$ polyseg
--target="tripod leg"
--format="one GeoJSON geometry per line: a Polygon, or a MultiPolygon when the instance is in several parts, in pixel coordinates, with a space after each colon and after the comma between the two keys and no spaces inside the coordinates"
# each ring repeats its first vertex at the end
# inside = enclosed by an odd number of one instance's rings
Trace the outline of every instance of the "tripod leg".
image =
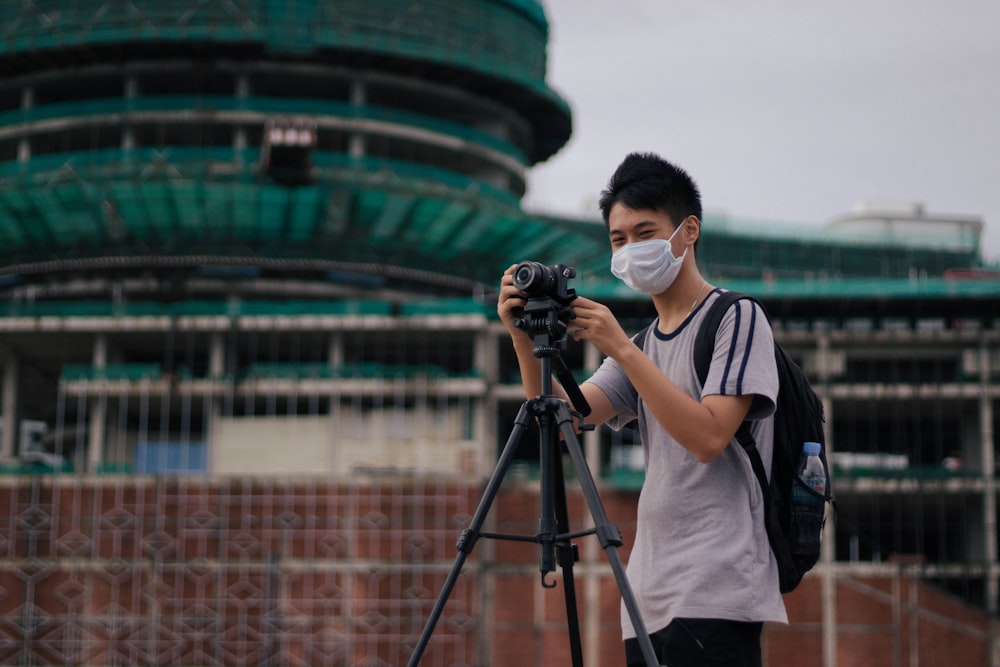
{"type": "Polygon", "coordinates": [[[616,579],[625,606],[640,646],[647,667],[658,667],[658,662],[636,600],[628,580],[617,549],[623,542],[620,531],[617,527],[610,524],[599,497],[597,488],[584,456],[568,407],[563,403],[556,408],[556,419],[578,476],[589,509],[595,524],[596,533],[608,559],[616,579]]]}
{"type": "Polygon", "coordinates": [[[439,595],[408,663],[408,667],[416,667],[420,660],[466,561],[480,535],[480,532],[490,508],[500,488],[507,470],[512,462],[525,428],[532,418],[526,402],[521,407],[515,419],[512,431],[503,449],[497,466],[487,484],[485,491],[467,528],[463,530],[457,544],[458,553],[451,570],[439,595]]]}
{"type": "MultiPolygon", "coordinates": [[[[583,667],[583,656],[580,635],[578,607],[573,569],[573,565],[576,559],[576,551],[574,545],[567,540],[564,544],[556,544],[558,555],[557,560],[562,570],[564,591],[572,661],[573,667],[583,667]]],[[[569,533],[569,524],[564,475],[561,465],[554,467],[553,475],[555,487],[555,509],[557,530],[561,536],[569,533]]],[[[557,451],[560,445],[557,441],[553,446],[557,451]]]]}

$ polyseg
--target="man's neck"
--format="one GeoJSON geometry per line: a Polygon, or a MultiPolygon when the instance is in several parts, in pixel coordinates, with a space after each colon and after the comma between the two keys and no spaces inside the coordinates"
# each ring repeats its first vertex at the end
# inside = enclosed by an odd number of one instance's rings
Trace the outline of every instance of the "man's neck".
{"type": "Polygon", "coordinates": [[[659,318],[659,328],[661,332],[668,333],[675,331],[685,320],[710,291],[710,287],[695,266],[688,270],[682,271],[673,284],[666,292],[653,296],[653,303],[659,318]]]}

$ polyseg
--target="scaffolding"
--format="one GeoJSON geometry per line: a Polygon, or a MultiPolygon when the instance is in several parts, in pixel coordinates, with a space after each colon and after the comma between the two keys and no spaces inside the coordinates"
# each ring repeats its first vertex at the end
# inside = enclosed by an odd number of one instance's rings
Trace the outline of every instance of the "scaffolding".
{"type": "MultiPolygon", "coordinates": [[[[506,436],[503,427],[523,398],[502,327],[475,299],[422,300],[391,308],[387,302],[238,302],[133,303],[111,312],[107,303],[23,304],[0,318],[6,349],[4,405],[49,405],[45,418],[21,422],[18,447],[5,438],[8,457],[2,481],[9,507],[2,520],[7,614],[0,652],[58,664],[152,656],[188,664],[261,664],[279,657],[293,664],[357,664],[363,654],[397,664],[415,639],[453,553],[450,549],[506,436]]],[[[936,601],[923,613],[937,619],[946,600],[974,620],[969,650],[988,651],[987,628],[998,601],[995,459],[1000,379],[1000,327],[971,300],[965,317],[865,318],[838,316],[836,302],[810,318],[776,318],[776,336],[806,370],[826,405],[838,516],[830,524],[826,554],[808,586],[882,585],[902,575],[922,588],[917,599],[936,601]]],[[[485,555],[498,569],[471,570],[446,623],[447,639],[427,664],[470,664],[503,650],[503,614],[485,598],[504,577],[523,577],[534,586],[532,555],[501,550],[485,555]]],[[[588,458],[627,523],[642,474],[630,435],[607,431],[587,437],[588,458]]],[[[856,629],[838,623],[842,595],[817,627],[801,621],[767,640],[777,656],[789,634],[832,627],[842,642],[856,629]]],[[[533,489],[537,451],[521,451],[503,502],[533,489]]],[[[613,650],[616,612],[589,620],[598,631],[590,653],[613,650]]],[[[600,362],[593,351],[570,349],[565,358],[580,378],[600,362]]],[[[597,583],[609,577],[593,562],[583,568],[597,583]]],[[[802,615],[819,613],[816,605],[803,605],[802,615]]],[[[889,639],[904,630],[890,623],[889,639]]]]}

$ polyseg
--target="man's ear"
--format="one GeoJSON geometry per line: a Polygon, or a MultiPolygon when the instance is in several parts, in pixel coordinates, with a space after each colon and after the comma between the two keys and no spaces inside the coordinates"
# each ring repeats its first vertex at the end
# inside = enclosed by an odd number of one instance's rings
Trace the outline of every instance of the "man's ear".
{"type": "Polygon", "coordinates": [[[699,218],[693,215],[689,215],[682,223],[683,229],[681,233],[684,237],[687,243],[691,245],[695,245],[700,237],[701,222],[699,218]]]}

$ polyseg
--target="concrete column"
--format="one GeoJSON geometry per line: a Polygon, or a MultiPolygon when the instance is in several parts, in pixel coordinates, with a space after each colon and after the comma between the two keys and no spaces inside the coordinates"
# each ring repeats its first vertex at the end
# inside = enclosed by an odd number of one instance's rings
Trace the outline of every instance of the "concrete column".
{"type": "MultiPolygon", "coordinates": [[[[600,662],[601,650],[600,614],[601,576],[603,570],[600,565],[605,556],[599,541],[591,537],[583,541],[584,549],[583,561],[589,565],[583,571],[583,604],[581,618],[584,660],[584,664],[594,664],[600,662]]],[[[599,431],[596,429],[582,434],[582,444],[587,462],[595,481],[600,480],[602,472],[599,431]]],[[[594,345],[584,344],[584,368],[589,372],[596,371],[604,357],[594,345]]],[[[588,527],[593,525],[592,517],[586,507],[584,507],[586,523],[588,527]]]]}
{"type": "MultiPolygon", "coordinates": [[[[31,159],[31,144],[29,138],[25,137],[20,139],[18,145],[17,158],[19,162],[25,162],[31,159]]],[[[32,109],[34,105],[34,89],[30,87],[26,87],[22,90],[21,101],[21,108],[26,111],[32,109]]]]}
{"type": "MultiPolygon", "coordinates": [[[[350,101],[352,106],[359,107],[364,106],[367,102],[367,87],[364,81],[357,80],[351,81],[350,96],[350,101]]],[[[364,135],[359,132],[355,132],[350,135],[348,150],[350,157],[355,158],[360,158],[367,154],[364,135]]]]}
{"type": "MultiPolygon", "coordinates": [[[[107,392],[103,390],[96,396],[91,397],[88,403],[88,442],[86,464],[86,472],[95,473],[104,460],[104,445],[106,437],[107,392]]],[[[95,337],[92,358],[94,368],[102,368],[107,365],[108,351],[107,339],[105,333],[100,333],[95,337]]]]}
{"type": "MultiPolygon", "coordinates": [[[[127,121],[123,127],[122,139],[121,146],[124,151],[132,151],[135,147],[135,137],[133,125],[127,121]]],[[[135,74],[127,76],[125,81],[124,96],[127,100],[134,100],[138,95],[138,86],[135,74]]]]}
{"type": "Polygon", "coordinates": [[[231,391],[232,383],[227,381],[224,385],[220,385],[220,381],[230,379],[225,377],[226,371],[226,342],[224,332],[217,331],[212,334],[209,346],[209,365],[208,372],[211,389],[211,402],[210,409],[205,417],[204,436],[206,450],[206,462],[211,473],[211,466],[214,459],[212,455],[214,424],[215,420],[222,414],[225,392],[231,391]],[[227,387],[221,392],[217,389],[221,386],[227,387]]]}
{"type": "MultiPolygon", "coordinates": [[[[822,622],[823,667],[837,667],[837,639],[838,635],[837,618],[837,577],[835,563],[835,545],[836,541],[835,522],[828,518],[824,527],[821,558],[822,622]]],[[[825,434],[828,445],[832,445],[829,432],[833,421],[833,409],[832,402],[827,392],[824,391],[823,402],[826,421],[824,425],[825,434]]],[[[828,459],[833,447],[828,446],[827,451],[828,459]]]]}
{"type": "Polygon", "coordinates": [[[6,350],[2,357],[3,370],[2,399],[2,406],[0,406],[0,460],[12,459],[16,453],[15,449],[17,440],[18,422],[17,416],[18,404],[19,360],[12,352],[6,350]]]}
{"type": "MultiPolygon", "coordinates": [[[[239,100],[244,100],[250,96],[250,85],[248,77],[245,73],[239,73],[236,78],[236,82],[235,97],[239,100]]],[[[248,142],[245,127],[238,125],[235,130],[233,138],[233,144],[234,150],[238,153],[247,148],[248,142]]]]}
{"type": "Polygon", "coordinates": [[[990,392],[991,364],[991,347],[981,338],[978,354],[979,377],[980,389],[979,393],[980,433],[983,481],[984,541],[984,559],[988,566],[986,584],[986,607],[990,617],[991,630],[990,635],[990,666],[1000,667],[1000,639],[996,636],[1000,629],[997,616],[1000,611],[1000,580],[998,582],[997,503],[996,465],[993,399],[990,392]]]}
{"type": "MultiPolygon", "coordinates": [[[[337,468],[340,461],[337,450],[339,446],[336,436],[340,431],[339,423],[342,419],[341,404],[341,392],[340,381],[334,376],[329,397],[329,416],[331,440],[330,444],[331,454],[335,474],[341,474],[347,471],[337,468]]],[[[344,349],[343,334],[334,331],[330,337],[327,356],[330,368],[335,369],[344,363],[344,349]]]]}
{"type": "Polygon", "coordinates": [[[224,332],[214,332],[211,338],[209,353],[209,377],[215,379],[223,377],[226,373],[225,340],[224,332]]]}
{"type": "MultiPolygon", "coordinates": [[[[822,600],[822,633],[823,663],[824,667],[837,667],[837,579],[835,563],[835,548],[836,538],[834,522],[828,518],[824,528],[823,541],[820,565],[822,600]]],[[[813,380],[823,403],[825,417],[824,432],[828,459],[835,445],[832,441],[830,431],[832,427],[834,410],[830,392],[823,389],[829,387],[833,377],[843,371],[843,353],[831,350],[829,334],[822,333],[817,336],[814,369],[816,376],[813,380]]]]}
{"type": "Polygon", "coordinates": [[[492,388],[496,386],[499,376],[499,352],[497,339],[487,324],[475,336],[474,366],[483,376],[486,382],[486,392],[472,404],[479,418],[473,418],[475,441],[481,444],[476,459],[476,477],[484,478],[490,475],[498,456],[497,447],[497,405],[492,388]]]}
{"type": "MultiPolygon", "coordinates": [[[[585,454],[591,471],[596,479],[600,478],[602,472],[601,467],[600,444],[599,431],[597,429],[585,433],[583,437],[585,454]]],[[[599,367],[603,360],[603,355],[594,345],[586,344],[584,348],[584,366],[589,372],[593,372],[599,367]]]]}

